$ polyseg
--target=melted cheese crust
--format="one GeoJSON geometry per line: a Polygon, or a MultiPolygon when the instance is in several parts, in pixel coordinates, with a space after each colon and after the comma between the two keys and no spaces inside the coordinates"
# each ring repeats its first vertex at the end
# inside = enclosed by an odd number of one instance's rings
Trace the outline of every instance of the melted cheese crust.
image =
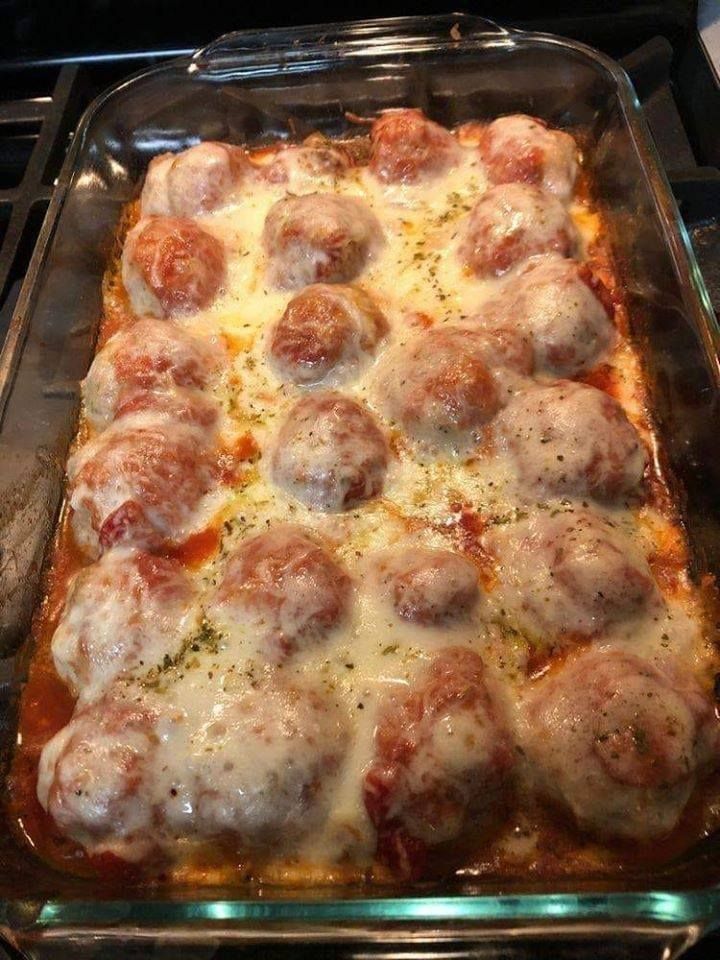
{"type": "MultiPolygon", "coordinates": [[[[55,760],[81,719],[80,710],[107,697],[161,711],[150,781],[129,800],[128,830],[75,836],[92,857],[108,852],[130,862],[162,856],[164,873],[179,882],[202,877],[212,882],[250,875],[261,880],[307,883],[386,875],[376,859],[377,834],[363,800],[363,776],[372,763],[382,702],[412,689],[437,653],[449,646],[467,647],[482,656],[488,684],[516,748],[517,810],[470,854],[450,861],[466,872],[512,873],[538,866],[548,830],[557,830],[551,814],[537,813],[533,771],[523,758],[533,745],[525,704],[547,671],[562,669],[524,618],[507,614],[528,593],[554,590],[531,556],[511,552],[504,571],[491,551],[495,530],[505,534],[540,513],[553,517],[587,509],[587,499],[529,493],[510,454],[489,432],[442,446],[411,439],[387,414],[382,386],[390,363],[431,327],[472,322],[502,291],[513,287],[513,271],[501,279],[477,279],[457,255],[470,210],[490,185],[471,134],[463,134],[459,162],[451,169],[411,183],[384,184],[363,164],[324,172],[289,169],[287,181],[243,183],[220,209],[194,216],[195,223],[222,243],[226,258],[224,289],[207,308],[173,321],[198,339],[227,343],[230,358],[221,377],[203,390],[221,409],[213,442],[230,452],[249,445],[256,454],[184,514],[176,543],[211,533],[209,550],[190,562],[175,550],[190,586],[174,622],[153,631],[152,610],[134,632],[150,631],[146,652],[120,671],[113,658],[97,660],[80,690],[76,717],[42,755],[37,795],[48,809],[55,760]],[[274,482],[271,465],[276,435],[293,405],[316,390],[280,380],[268,358],[268,337],[294,293],[272,285],[262,235],[268,211],[291,190],[296,196],[321,192],[359,199],[379,221],[383,239],[356,280],[388,320],[388,332],[374,354],[364,356],[352,377],[330,375],[318,387],[335,388],[369,408],[387,438],[390,454],[382,494],[344,511],[321,511],[306,505],[274,482]],[[232,552],[247,539],[288,520],[318,538],[352,579],[350,610],[317,642],[303,645],[281,664],[268,660],[247,620],[218,613],[212,602],[232,552]],[[398,617],[377,573],[382,552],[421,548],[460,552],[474,563],[482,590],[469,616],[430,626],[398,617]],[[232,712],[266,689],[263,705],[247,707],[253,717],[300,691],[293,710],[322,743],[323,768],[303,740],[295,749],[254,735],[246,712],[232,712]],[[228,856],[217,837],[233,819],[233,809],[198,799],[196,783],[205,777],[219,796],[240,748],[246,777],[237,788],[258,795],[228,856]],[[159,853],[138,842],[133,829],[148,808],[161,812],[159,853]],[[305,815],[300,797],[319,776],[321,797],[305,815]],[[305,703],[307,690],[333,715],[320,723],[316,702],[305,703]],[[295,776],[271,785],[292,760],[295,776]]],[[[676,660],[705,686],[717,663],[706,633],[702,596],[689,580],[682,531],[674,514],[648,483],[648,495],[589,505],[627,538],[629,552],[650,570],[663,571],[670,556],[676,561],[672,576],[655,573],[660,600],[629,619],[611,620],[591,642],[600,649],[630,652],[660,666],[676,660]]],[[[639,359],[624,334],[621,306],[614,317],[620,333],[602,360],[605,382],[650,452],[655,450],[639,359]]],[[[601,220],[589,202],[576,198],[567,205],[579,237],[578,259],[592,262],[602,256],[601,220]]],[[[61,660],[75,620],[88,614],[78,604],[95,605],[92,590],[74,590],[53,647],[61,660]]],[[[103,631],[122,631],[128,614],[125,599],[102,596],[103,631]]],[[[597,866],[586,840],[575,838],[579,870],[597,866]]],[[[512,392],[557,378],[512,374],[512,392]]],[[[86,425],[79,454],[96,440],[86,425]]],[[[116,547],[99,562],[110,569],[116,547]]]]}

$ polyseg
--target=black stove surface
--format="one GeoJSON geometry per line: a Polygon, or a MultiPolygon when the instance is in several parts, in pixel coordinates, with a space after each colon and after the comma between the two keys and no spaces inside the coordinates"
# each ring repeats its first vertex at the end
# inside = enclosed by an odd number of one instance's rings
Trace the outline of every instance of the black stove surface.
{"type": "MultiPolygon", "coordinates": [[[[0,340],[2,344],[70,138],[85,107],[105,88],[136,71],[189,51],[237,25],[237,8],[220,3],[208,11],[199,34],[196,17],[184,14],[176,3],[126,0],[119,22],[108,0],[72,0],[59,18],[56,1],[0,0],[0,340]],[[140,4],[146,14],[138,26],[140,4]]],[[[708,117],[720,117],[720,90],[693,31],[693,2],[635,3],[599,0],[583,4],[555,0],[552,20],[536,16],[539,6],[546,15],[548,6],[506,0],[483,5],[482,14],[509,24],[569,35],[590,43],[619,59],[633,80],[681,210],[716,313],[720,311],[720,157],[708,146],[719,139],[707,135],[708,117]],[[698,103],[697,90],[703,90],[703,104],[698,103]]],[[[720,955],[720,936],[708,938],[686,954],[687,960],[716,960],[720,955]]],[[[351,6],[344,9],[345,17],[402,14],[398,4],[363,4],[362,11],[351,6]]],[[[331,947],[294,946],[298,960],[337,957],[331,947]]],[[[328,12],[304,4],[302,21],[328,20],[328,12]]],[[[242,956],[279,960],[281,953],[265,945],[242,956]]],[[[274,16],[259,13],[242,27],[270,25],[274,16]]],[[[377,955],[358,945],[342,953],[345,958],[377,955]]],[[[229,960],[237,953],[222,947],[214,955],[217,960],[229,960]]],[[[423,3],[416,3],[412,12],[423,12],[423,3]]],[[[129,951],[128,960],[144,954],[129,951]]],[[[427,12],[439,12],[436,3],[427,12]]]]}
{"type": "Polygon", "coordinates": [[[689,0],[555,0],[550,4],[529,0],[486,0],[461,4],[437,0],[347,0],[340,10],[318,0],[280,7],[273,4],[238,4],[233,0],[219,0],[203,6],[201,16],[196,4],[181,4],[171,0],[126,0],[120,5],[107,0],[65,0],[60,18],[56,0],[2,0],[0,7],[0,58],[21,59],[125,52],[132,50],[195,48],[230,30],[357,19],[452,12],[457,9],[533,30],[546,30],[588,41],[620,57],[654,34],[664,35],[676,46],[694,24],[696,2],[689,0]]]}

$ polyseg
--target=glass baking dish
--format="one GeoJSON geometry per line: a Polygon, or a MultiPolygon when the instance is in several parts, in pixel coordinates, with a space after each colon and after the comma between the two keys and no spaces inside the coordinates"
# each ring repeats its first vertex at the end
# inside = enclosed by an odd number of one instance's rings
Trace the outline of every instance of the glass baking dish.
{"type": "MultiPolygon", "coordinates": [[[[672,472],[680,481],[696,576],[715,571],[720,554],[720,468],[714,429],[720,392],[720,331],[630,81],[616,64],[582,44],[551,36],[507,31],[476,17],[456,15],[388,20],[228,35],[192,56],[139,74],[99,97],[83,117],[63,167],[0,359],[0,657],[0,741],[6,766],[15,740],[15,707],[27,662],[29,619],[42,590],[42,562],[61,505],[65,461],[80,405],[78,384],[89,368],[101,309],[101,282],[121,207],[136,195],[138,182],[150,158],[160,151],[181,149],[203,138],[255,145],[318,130],[331,136],[349,132],[345,111],[366,116],[389,106],[415,105],[445,125],[512,112],[530,113],[572,130],[586,142],[591,174],[627,292],[634,336],[643,354],[658,427],[672,472]]],[[[673,957],[720,921],[720,837],[709,836],[676,862],[651,872],[630,869],[619,879],[492,881],[469,877],[410,888],[192,888],[125,890],[55,873],[13,839],[6,816],[0,831],[0,933],[11,946],[28,956],[122,955],[167,949],[175,957],[208,957],[218,945],[230,943],[258,956],[302,951],[299,942],[333,944],[334,956],[536,957],[544,941],[555,956],[615,956],[625,948],[635,957],[673,957]]]]}

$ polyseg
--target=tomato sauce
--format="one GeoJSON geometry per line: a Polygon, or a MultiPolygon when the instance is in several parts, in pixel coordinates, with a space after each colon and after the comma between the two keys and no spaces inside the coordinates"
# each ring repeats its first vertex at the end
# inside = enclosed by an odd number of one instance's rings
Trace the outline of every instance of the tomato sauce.
{"type": "Polygon", "coordinates": [[[31,846],[39,856],[56,866],[77,872],[78,865],[87,860],[82,848],[62,835],[38,801],[36,792],[38,760],[42,749],[49,739],[70,721],[74,707],[74,698],[55,670],[50,649],[51,640],[63,610],[69,582],[84,563],[74,543],[69,524],[69,512],[65,510],[51,554],[45,599],[34,617],[31,644],[32,657],[20,704],[17,743],[8,785],[11,820],[21,838],[31,846]]]}
{"type": "Polygon", "coordinates": [[[192,535],[181,544],[171,547],[165,552],[168,557],[179,561],[191,569],[200,566],[217,552],[220,544],[220,530],[216,527],[210,527],[192,535]]]}

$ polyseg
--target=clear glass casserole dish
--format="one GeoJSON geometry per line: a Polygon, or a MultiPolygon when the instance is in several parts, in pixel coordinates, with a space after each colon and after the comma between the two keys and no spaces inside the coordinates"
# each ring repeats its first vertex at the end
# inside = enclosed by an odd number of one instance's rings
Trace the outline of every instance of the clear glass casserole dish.
{"type": "MultiPolygon", "coordinates": [[[[644,358],[655,416],[672,472],[683,484],[685,513],[697,577],[715,570],[720,551],[719,477],[714,454],[714,415],[720,388],[717,323],[630,83],[618,66],[587,47],[559,38],[505,31],[477,18],[457,15],[229,35],[185,60],[148,71],[109,91],[89,108],[75,136],[53,198],[0,361],[0,550],[0,653],[3,657],[2,751],[7,765],[15,738],[15,707],[29,656],[25,643],[33,608],[41,594],[43,558],[61,502],[65,461],[77,420],[80,381],[90,365],[101,308],[101,283],[121,207],[136,194],[137,184],[152,155],[209,139],[257,145],[284,137],[298,139],[315,130],[334,137],[347,131],[346,110],[366,116],[388,106],[417,106],[445,125],[521,111],[573,129],[588,144],[591,171],[628,297],[634,336],[644,358]]],[[[0,925],[6,940],[30,956],[49,956],[55,951],[96,951],[101,942],[125,957],[130,941],[205,957],[220,943],[290,946],[299,941],[334,942],[339,957],[366,954],[382,943],[382,956],[408,955],[461,956],[496,955],[500,942],[506,955],[531,955],[541,940],[553,940],[553,953],[612,955],[624,945],[639,954],[672,956],[720,919],[718,837],[710,837],[660,871],[630,870],[619,880],[490,883],[479,878],[405,889],[350,889],[212,888],[133,891],[120,902],[117,889],[99,890],[94,882],[53,872],[13,840],[6,815],[0,838],[0,925]]]]}

